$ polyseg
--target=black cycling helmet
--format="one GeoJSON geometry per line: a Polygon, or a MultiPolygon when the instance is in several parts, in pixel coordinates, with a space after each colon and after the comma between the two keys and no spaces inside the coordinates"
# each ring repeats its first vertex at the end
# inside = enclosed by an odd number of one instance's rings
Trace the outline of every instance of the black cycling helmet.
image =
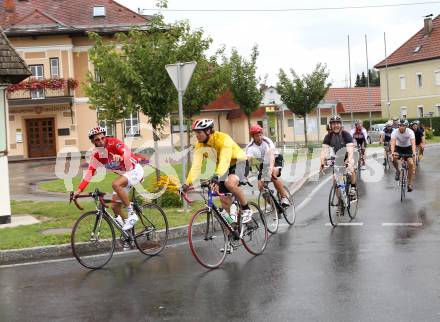
{"type": "Polygon", "coordinates": [[[399,120],[399,125],[401,125],[408,126],[409,124],[408,120],[402,118],[402,119],[399,120]]]}
{"type": "Polygon", "coordinates": [[[335,115],[331,117],[329,121],[329,125],[330,124],[337,122],[341,123],[342,125],[342,120],[340,116],[339,115],[335,115]]]}

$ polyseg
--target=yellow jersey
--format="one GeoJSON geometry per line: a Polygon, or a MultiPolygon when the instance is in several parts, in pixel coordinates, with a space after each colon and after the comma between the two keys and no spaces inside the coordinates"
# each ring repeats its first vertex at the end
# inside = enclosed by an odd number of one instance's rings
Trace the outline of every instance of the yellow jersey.
{"type": "Polygon", "coordinates": [[[239,161],[243,161],[247,160],[246,154],[244,152],[233,140],[228,134],[216,131],[210,135],[210,137],[206,143],[197,143],[195,146],[193,161],[192,166],[187,178],[187,184],[191,184],[200,176],[202,167],[203,159],[208,158],[212,159],[216,158],[216,169],[215,174],[220,177],[224,175],[231,165],[235,164],[239,161]]]}

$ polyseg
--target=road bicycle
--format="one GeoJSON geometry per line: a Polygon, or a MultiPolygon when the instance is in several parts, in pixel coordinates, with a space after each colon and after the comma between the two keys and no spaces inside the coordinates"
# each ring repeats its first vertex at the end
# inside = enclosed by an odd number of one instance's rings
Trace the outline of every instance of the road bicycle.
{"type": "MultiPolygon", "coordinates": [[[[212,191],[210,181],[201,184],[201,190],[190,190],[190,191],[199,193],[204,201],[205,207],[195,212],[190,221],[188,229],[188,236],[190,248],[193,255],[197,262],[206,268],[211,269],[215,269],[222,265],[228,253],[236,249],[242,244],[247,251],[253,255],[259,255],[263,253],[266,247],[268,238],[268,233],[264,216],[257,204],[253,202],[247,202],[252,212],[252,220],[247,223],[243,223],[241,213],[242,211],[240,203],[236,199],[232,202],[236,204],[238,209],[236,222],[229,223],[224,211],[221,211],[216,205],[212,199],[216,196],[230,196],[233,194],[217,194],[212,191]]],[[[188,203],[192,203],[187,194],[180,194],[188,203]]]]}
{"type": "Polygon", "coordinates": [[[354,219],[356,217],[358,210],[358,202],[359,198],[358,191],[358,185],[355,186],[355,194],[350,196],[349,189],[350,191],[350,175],[347,173],[345,165],[340,166],[335,164],[336,157],[331,157],[326,160],[327,166],[332,168],[333,183],[330,191],[328,203],[328,207],[330,223],[334,227],[343,222],[347,222],[354,219]],[[346,217],[346,210],[348,215],[346,217]]]}
{"type": "Polygon", "coordinates": [[[399,181],[401,202],[405,202],[404,201],[406,197],[406,193],[408,185],[408,169],[409,169],[407,160],[408,158],[412,158],[414,156],[411,154],[397,154],[397,159],[401,159],[401,163],[400,176],[399,181]]]}
{"type": "Polygon", "coordinates": [[[265,217],[266,222],[268,231],[273,234],[277,232],[279,225],[279,220],[282,214],[289,225],[293,225],[295,221],[296,217],[296,211],[294,202],[293,197],[288,188],[284,186],[285,191],[287,191],[287,197],[290,203],[290,207],[283,207],[281,204],[281,196],[277,191],[277,197],[275,197],[274,190],[268,187],[271,181],[263,181],[263,189],[260,193],[258,199],[258,205],[262,211],[265,217]]]}
{"type": "Polygon", "coordinates": [[[384,142],[384,161],[383,166],[384,164],[384,169],[385,171],[390,169],[392,164],[390,150],[390,145],[388,142],[384,142]]]}
{"type": "Polygon", "coordinates": [[[357,179],[358,181],[361,180],[361,172],[362,168],[365,164],[365,157],[364,155],[365,151],[365,147],[361,144],[357,144],[357,146],[356,148],[359,154],[359,157],[357,165],[357,179]]]}
{"type": "MultiPolygon", "coordinates": [[[[105,194],[97,189],[94,192],[78,196],[78,198],[92,198],[96,206],[96,210],[90,211],[81,215],[75,223],[72,230],[71,239],[71,245],[73,254],[80,264],[89,269],[98,269],[103,267],[110,261],[116,248],[116,237],[115,230],[121,234],[119,239],[121,246],[130,245],[130,249],[134,244],[139,251],[146,255],[151,256],[159,254],[165,247],[167,243],[169,230],[167,217],[161,207],[155,204],[139,202],[134,189],[132,189],[132,197],[133,211],[137,214],[139,219],[131,230],[126,231],[122,230],[121,224],[112,216],[107,211],[108,206],[105,204],[111,201],[104,199],[105,194]]],[[[74,202],[75,206],[81,210],[85,210],[79,204],[77,199],[73,197],[73,191],[70,195],[70,202],[74,202]]]]}

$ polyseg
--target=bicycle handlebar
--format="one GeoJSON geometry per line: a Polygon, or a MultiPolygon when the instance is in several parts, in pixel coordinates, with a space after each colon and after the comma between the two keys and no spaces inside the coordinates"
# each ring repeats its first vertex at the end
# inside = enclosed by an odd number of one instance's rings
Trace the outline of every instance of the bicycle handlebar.
{"type": "Polygon", "coordinates": [[[77,199],[82,198],[87,198],[91,197],[95,199],[95,200],[99,200],[99,201],[103,207],[108,208],[108,207],[105,202],[109,200],[106,200],[102,197],[106,194],[102,192],[96,192],[80,195],[75,198],[74,199],[74,194],[72,191],[70,194],[70,198],[69,203],[71,203],[73,201],[76,207],[80,210],[84,210],[84,208],[80,206],[77,200],[77,199]]]}

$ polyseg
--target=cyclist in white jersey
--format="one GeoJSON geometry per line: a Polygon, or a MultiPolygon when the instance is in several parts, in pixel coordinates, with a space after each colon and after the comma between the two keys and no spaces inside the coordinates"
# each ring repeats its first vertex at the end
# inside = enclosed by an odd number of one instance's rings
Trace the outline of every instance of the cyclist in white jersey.
{"type": "Polygon", "coordinates": [[[399,123],[399,128],[394,130],[391,136],[391,153],[393,156],[393,162],[396,172],[395,180],[399,181],[400,178],[399,161],[401,155],[412,155],[407,160],[409,169],[408,170],[408,192],[411,192],[413,189],[413,182],[415,174],[415,167],[414,160],[416,153],[416,147],[415,136],[414,131],[408,128],[409,124],[407,120],[401,119],[399,123]]]}
{"type": "Polygon", "coordinates": [[[250,132],[252,139],[246,148],[246,154],[248,158],[254,158],[261,162],[259,166],[258,183],[258,187],[260,191],[263,189],[263,182],[262,180],[265,175],[269,176],[275,187],[278,192],[282,197],[281,202],[282,206],[286,207],[290,206],[290,203],[282,181],[280,177],[283,164],[283,159],[281,154],[277,150],[273,142],[270,138],[263,136],[263,129],[259,124],[251,125],[250,132]]]}

